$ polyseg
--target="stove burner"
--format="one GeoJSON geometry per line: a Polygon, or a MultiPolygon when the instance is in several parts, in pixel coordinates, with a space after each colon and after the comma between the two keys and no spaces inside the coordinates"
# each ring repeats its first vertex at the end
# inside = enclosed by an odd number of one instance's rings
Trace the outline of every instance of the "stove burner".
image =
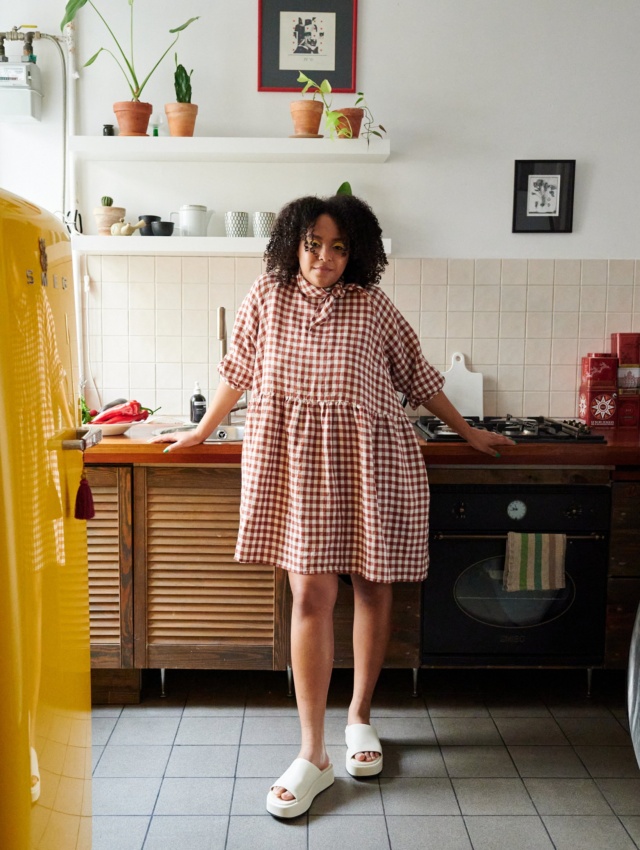
{"type": "MultiPolygon", "coordinates": [[[[594,434],[585,424],[575,420],[562,420],[544,417],[519,417],[508,414],[504,417],[465,417],[466,421],[474,427],[502,434],[518,442],[538,442],[575,441],[597,443],[605,443],[605,437],[600,434],[594,434]]],[[[434,417],[421,416],[415,425],[428,441],[461,441],[460,437],[442,422],[434,417]]]]}

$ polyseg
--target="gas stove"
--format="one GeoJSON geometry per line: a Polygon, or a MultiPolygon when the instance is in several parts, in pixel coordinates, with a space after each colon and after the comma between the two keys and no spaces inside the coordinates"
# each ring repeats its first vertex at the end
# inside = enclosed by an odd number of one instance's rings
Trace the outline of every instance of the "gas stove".
{"type": "MultiPolygon", "coordinates": [[[[504,417],[464,417],[473,427],[502,434],[512,439],[517,443],[539,442],[543,443],[562,442],[568,443],[577,442],[602,443],[606,442],[604,435],[595,433],[585,424],[575,420],[556,419],[539,416],[527,417],[519,417],[508,414],[504,417]]],[[[461,437],[437,418],[428,416],[421,416],[415,424],[421,436],[428,441],[462,441],[461,437]]]]}

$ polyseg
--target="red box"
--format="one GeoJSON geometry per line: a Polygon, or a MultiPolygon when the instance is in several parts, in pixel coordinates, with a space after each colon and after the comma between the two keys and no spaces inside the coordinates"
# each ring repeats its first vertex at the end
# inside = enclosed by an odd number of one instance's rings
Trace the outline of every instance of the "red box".
{"type": "Polygon", "coordinates": [[[617,420],[617,407],[618,399],[616,390],[606,389],[597,389],[590,386],[582,385],[579,390],[578,411],[578,416],[588,427],[615,427],[617,420]]]}
{"type": "Polygon", "coordinates": [[[609,353],[589,353],[586,357],[582,357],[582,374],[581,385],[595,389],[608,389],[615,391],[617,387],[618,367],[619,362],[617,356],[609,353]]]}
{"type": "Polygon", "coordinates": [[[620,366],[627,365],[632,366],[636,366],[640,365],[640,333],[612,333],[611,337],[612,353],[618,357],[620,366]]]}
{"type": "Polygon", "coordinates": [[[640,396],[626,396],[618,400],[617,419],[618,428],[636,428],[640,427],[640,396]]]}

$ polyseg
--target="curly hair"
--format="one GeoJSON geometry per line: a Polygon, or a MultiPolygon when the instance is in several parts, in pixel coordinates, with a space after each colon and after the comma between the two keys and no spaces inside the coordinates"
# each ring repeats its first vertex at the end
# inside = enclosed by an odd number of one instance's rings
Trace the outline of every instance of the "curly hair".
{"type": "Polygon", "coordinates": [[[277,217],[264,255],[267,272],[273,272],[282,284],[295,280],[299,270],[298,250],[301,240],[306,238],[319,216],[326,214],[333,219],[342,237],[348,242],[348,260],[343,277],[346,282],[353,282],[365,288],[378,284],[388,262],[382,243],[381,230],[378,220],[370,206],[362,200],[352,195],[337,195],[328,197],[307,196],[294,200],[282,208],[277,217]]]}

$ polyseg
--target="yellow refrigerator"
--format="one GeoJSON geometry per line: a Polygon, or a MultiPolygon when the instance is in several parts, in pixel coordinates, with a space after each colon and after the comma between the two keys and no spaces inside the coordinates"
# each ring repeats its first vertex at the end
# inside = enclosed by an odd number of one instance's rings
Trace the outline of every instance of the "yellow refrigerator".
{"type": "Polygon", "coordinates": [[[77,427],[78,374],[75,306],[70,244],[67,232],[55,216],[15,195],[0,190],[0,847],[4,850],[83,850],[91,847],[91,755],[89,634],[86,521],[76,518],[76,501],[83,471],[83,431],[77,427]]]}

